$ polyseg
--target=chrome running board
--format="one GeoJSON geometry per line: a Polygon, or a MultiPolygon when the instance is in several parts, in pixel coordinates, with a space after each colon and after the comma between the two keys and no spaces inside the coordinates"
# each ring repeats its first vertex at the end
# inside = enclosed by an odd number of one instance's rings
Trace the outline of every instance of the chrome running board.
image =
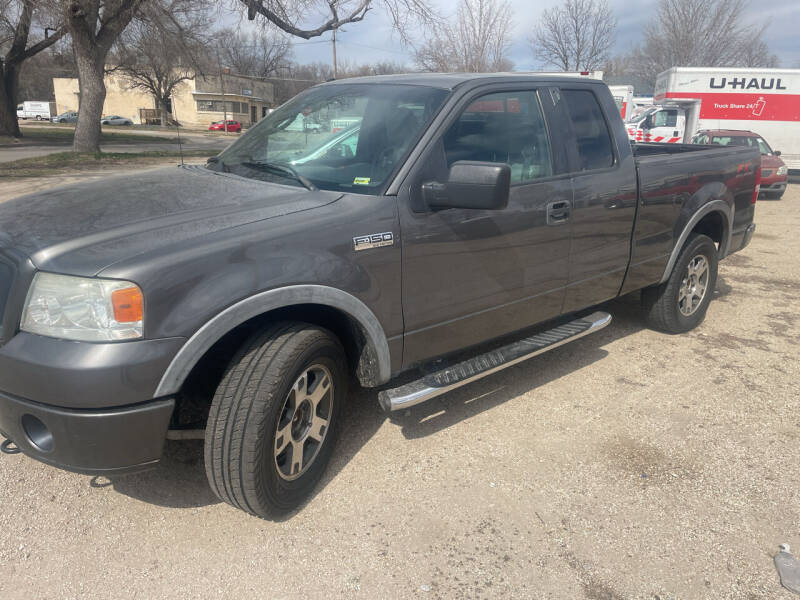
{"type": "Polygon", "coordinates": [[[522,339],[501,347],[428,374],[419,379],[396,388],[379,392],[379,402],[385,411],[395,411],[419,404],[454,389],[602,329],[611,322],[611,316],[607,313],[598,311],[589,315],[522,339]]]}

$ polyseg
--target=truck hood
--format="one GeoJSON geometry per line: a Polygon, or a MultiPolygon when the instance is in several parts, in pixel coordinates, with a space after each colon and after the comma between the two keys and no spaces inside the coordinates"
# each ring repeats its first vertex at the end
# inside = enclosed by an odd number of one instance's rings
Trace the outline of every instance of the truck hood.
{"type": "Polygon", "coordinates": [[[26,253],[38,269],[80,275],[91,276],[117,261],[191,238],[246,224],[323,206],[337,200],[341,193],[308,190],[247,179],[233,175],[213,172],[197,165],[159,169],[136,174],[109,177],[98,181],[80,183],[18,198],[0,204],[0,248],[11,248],[26,253]]]}

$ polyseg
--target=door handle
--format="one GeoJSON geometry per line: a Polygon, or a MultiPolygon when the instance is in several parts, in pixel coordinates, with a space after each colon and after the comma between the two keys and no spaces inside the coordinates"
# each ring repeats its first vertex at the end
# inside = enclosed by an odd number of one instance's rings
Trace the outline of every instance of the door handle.
{"type": "Polygon", "coordinates": [[[547,224],[555,226],[564,224],[568,222],[571,210],[571,204],[567,201],[558,201],[556,202],[552,202],[547,205],[547,224]]]}

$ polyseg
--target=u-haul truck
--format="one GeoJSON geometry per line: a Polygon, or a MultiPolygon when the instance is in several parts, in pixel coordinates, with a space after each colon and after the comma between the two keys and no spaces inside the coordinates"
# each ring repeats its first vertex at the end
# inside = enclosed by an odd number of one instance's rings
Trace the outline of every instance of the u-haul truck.
{"type": "Polygon", "coordinates": [[[634,87],[630,85],[611,85],[608,86],[623,119],[624,120],[630,117],[630,115],[633,109],[633,99],[634,87]]]}
{"type": "Polygon", "coordinates": [[[653,108],[641,115],[641,119],[627,124],[629,138],[636,141],[671,143],[682,142],[689,143],[696,131],[710,129],[732,129],[753,131],[763,137],[773,148],[782,152],[781,157],[790,169],[800,169],[800,69],[710,68],[692,68],[676,67],[660,74],[656,81],[653,108]]]}

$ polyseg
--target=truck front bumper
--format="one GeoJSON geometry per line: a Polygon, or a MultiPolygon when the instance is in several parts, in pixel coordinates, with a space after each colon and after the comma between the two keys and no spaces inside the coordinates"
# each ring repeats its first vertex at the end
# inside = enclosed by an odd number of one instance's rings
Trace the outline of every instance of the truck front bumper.
{"type": "Polygon", "coordinates": [[[82,410],[66,409],[45,405],[0,393],[0,433],[15,444],[23,453],[41,461],[67,470],[94,475],[122,473],[146,469],[157,463],[161,455],[168,425],[175,402],[171,398],[105,410],[82,410]]]}
{"type": "Polygon", "coordinates": [[[90,343],[66,341],[19,332],[0,348],[0,432],[24,453],[34,458],[67,470],[92,474],[110,474],[145,469],[156,463],[161,455],[175,401],[171,398],[154,398],[154,393],[165,370],[186,339],[180,338],[112,343],[90,343]]]}

